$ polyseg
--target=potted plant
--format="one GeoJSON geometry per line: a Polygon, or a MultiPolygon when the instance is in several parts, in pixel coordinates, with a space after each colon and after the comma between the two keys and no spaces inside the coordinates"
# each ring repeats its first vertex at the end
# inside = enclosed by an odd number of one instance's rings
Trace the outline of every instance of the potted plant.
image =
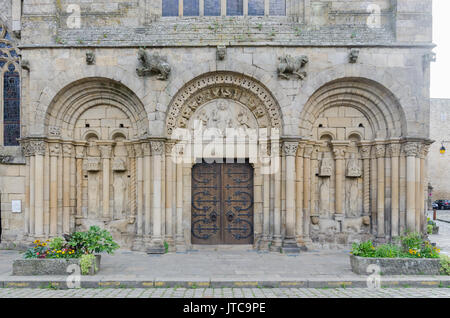
{"type": "Polygon", "coordinates": [[[112,255],[119,246],[113,239],[111,235],[107,230],[101,229],[97,226],[91,226],[89,230],[85,232],[75,232],[70,235],[64,235],[64,238],[58,237],[46,241],[34,240],[34,245],[25,252],[24,259],[14,261],[13,266],[13,275],[66,275],[68,266],[74,264],[80,266],[82,275],[95,274],[100,268],[100,263],[101,257],[99,253],[105,252],[112,255]]]}
{"type": "Polygon", "coordinates": [[[438,234],[439,230],[439,228],[435,222],[429,218],[427,218],[427,233],[430,234],[438,234]]]}
{"type": "Polygon", "coordinates": [[[409,233],[399,238],[397,244],[382,244],[375,247],[370,240],[359,244],[353,243],[350,260],[352,271],[358,274],[367,274],[368,266],[374,264],[379,266],[382,274],[389,275],[438,275],[440,270],[440,250],[424,239],[420,233],[409,233]]]}

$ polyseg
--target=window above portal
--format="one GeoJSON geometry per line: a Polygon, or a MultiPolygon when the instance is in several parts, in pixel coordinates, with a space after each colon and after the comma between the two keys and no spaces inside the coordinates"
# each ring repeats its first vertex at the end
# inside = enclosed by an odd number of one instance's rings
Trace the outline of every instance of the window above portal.
{"type": "Polygon", "coordinates": [[[203,16],[286,16],[286,0],[162,0],[162,17],[171,17],[184,16],[188,17],[203,16]]]}

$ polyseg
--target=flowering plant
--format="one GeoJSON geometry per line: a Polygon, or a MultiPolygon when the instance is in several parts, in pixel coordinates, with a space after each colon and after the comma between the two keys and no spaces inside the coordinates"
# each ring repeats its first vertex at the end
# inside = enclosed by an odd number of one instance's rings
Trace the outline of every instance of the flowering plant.
{"type": "Polygon", "coordinates": [[[33,258],[48,259],[58,259],[63,258],[67,259],[74,258],[79,258],[87,254],[91,254],[105,252],[112,254],[119,246],[113,239],[111,235],[107,230],[103,230],[96,226],[92,226],[87,232],[76,232],[71,235],[65,235],[64,238],[57,237],[44,241],[36,240],[33,242],[34,246],[30,248],[25,252],[24,257],[27,259],[33,258]]]}

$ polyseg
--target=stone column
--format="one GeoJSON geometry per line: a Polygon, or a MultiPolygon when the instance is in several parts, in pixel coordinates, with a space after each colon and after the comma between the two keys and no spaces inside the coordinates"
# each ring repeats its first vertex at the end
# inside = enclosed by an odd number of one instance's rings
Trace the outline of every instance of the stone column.
{"type": "Polygon", "coordinates": [[[426,229],[427,211],[425,201],[427,198],[425,185],[427,184],[426,179],[427,170],[425,169],[426,163],[425,161],[429,151],[429,145],[423,145],[422,150],[420,154],[420,196],[421,202],[420,206],[421,220],[421,231],[425,233],[426,229]]]}
{"type": "Polygon", "coordinates": [[[376,151],[375,147],[372,147],[371,152],[371,167],[370,171],[371,175],[371,185],[370,183],[371,191],[371,232],[375,237],[377,234],[377,183],[378,177],[377,170],[378,172],[377,165],[376,151]]]}
{"type": "Polygon", "coordinates": [[[137,205],[136,228],[136,237],[133,244],[133,250],[141,250],[143,247],[143,238],[144,230],[143,232],[144,198],[144,171],[143,152],[141,144],[138,143],[133,145],[135,151],[136,159],[136,177],[137,181],[136,198],[137,205]]]}
{"type": "Polygon", "coordinates": [[[24,222],[24,231],[25,235],[29,234],[30,232],[30,189],[31,167],[31,162],[30,158],[31,154],[29,143],[28,141],[22,141],[21,144],[24,156],[25,156],[26,162],[26,168],[25,191],[25,199],[24,222]]]}
{"type": "Polygon", "coordinates": [[[144,228],[145,244],[150,243],[151,227],[151,177],[152,179],[151,167],[152,165],[150,153],[151,154],[150,142],[146,142],[142,144],[144,160],[143,158],[144,164],[144,176],[143,180],[144,194],[144,228]]]}
{"type": "Polygon", "coordinates": [[[63,144],[63,215],[62,224],[63,228],[62,229],[63,233],[68,234],[70,233],[70,174],[71,169],[70,164],[71,158],[73,154],[73,145],[69,144],[63,144]]]}
{"type": "Polygon", "coordinates": [[[399,177],[400,179],[399,170],[399,159],[401,147],[400,143],[393,143],[388,146],[388,152],[391,158],[391,197],[392,195],[391,204],[391,237],[395,237],[399,236],[399,177]]]}
{"type": "Polygon", "coordinates": [[[303,234],[303,228],[304,224],[303,219],[303,189],[304,185],[303,176],[303,162],[304,148],[304,144],[300,143],[296,158],[296,240],[299,245],[302,246],[304,245],[303,234]]]}
{"type": "Polygon", "coordinates": [[[36,237],[43,237],[44,233],[44,158],[46,151],[46,143],[41,140],[32,141],[35,157],[35,177],[34,181],[35,185],[34,189],[35,191],[35,198],[34,202],[35,208],[35,218],[34,233],[36,237]]]}
{"type": "Polygon", "coordinates": [[[181,143],[177,143],[175,152],[177,156],[176,165],[176,235],[175,242],[177,251],[185,251],[186,247],[183,232],[183,161],[184,149],[185,145],[181,143]]]}
{"type": "Polygon", "coordinates": [[[370,174],[370,160],[371,146],[363,144],[361,147],[361,155],[363,162],[363,221],[365,225],[370,225],[370,185],[371,181],[370,174]]]}
{"type": "Polygon", "coordinates": [[[339,217],[343,216],[344,211],[343,208],[343,201],[344,191],[343,193],[344,188],[343,183],[345,171],[345,155],[347,143],[343,144],[342,142],[332,142],[336,166],[335,171],[335,214],[339,216],[339,217]]]}
{"type": "Polygon", "coordinates": [[[173,248],[174,242],[173,223],[172,225],[173,215],[173,206],[176,202],[174,187],[175,182],[174,181],[175,176],[173,175],[174,165],[174,159],[172,154],[174,149],[174,142],[167,142],[165,145],[165,152],[166,156],[165,165],[165,172],[166,176],[165,181],[165,207],[166,211],[165,216],[165,231],[166,239],[170,247],[173,248]]]}
{"type": "Polygon", "coordinates": [[[271,181],[270,178],[270,174],[268,170],[270,166],[270,150],[269,145],[266,140],[265,142],[260,142],[259,148],[260,150],[260,156],[262,161],[264,165],[264,169],[260,169],[264,171],[263,180],[263,234],[264,248],[268,248],[271,239],[270,232],[270,185],[271,181]]]}
{"type": "Polygon", "coordinates": [[[422,144],[418,144],[418,151],[417,155],[415,159],[416,163],[415,166],[416,170],[415,177],[415,209],[416,213],[415,222],[415,231],[417,232],[421,232],[422,212],[421,207],[423,187],[421,189],[421,178],[422,174],[421,167],[421,161],[420,157],[422,152],[423,145],[422,144]]]}
{"type": "Polygon", "coordinates": [[[381,240],[385,239],[385,227],[384,222],[385,202],[385,167],[384,163],[385,159],[385,151],[386,153],[385,145],[381,144],[377,144],[379,145],[375,145],[375,152],[377,160],[377,181],[378,179],[377,186],[377,238],[381,240]]]}
{"type": "Polygon", "coordinates": [[[286,141],[283,146],[283,150],[286,160],[286,182],[285,186],[286,196],[286,236],[283,243],[283,248],[284,252],[294,253],[298,253],[299,249],[296,242],[296,207],[295,203],[296,183],[296,169],[295,165],[296,161],[296,157],[298,146],[298,141],[286,141]]]}
{"type": "Polygon", "coordinates": [[[304,227],[303,236],[305,243],[310,242],[309,230],[310,226],[310,186],[311,164],[311,157],[313,150],[313,146],[308,144],[307,144],[304,149],[303,176],[304,180],[303,189],[303,193],[304,205],[303,203],[304,227]]]}
{"type": "Polygon", "coordinates": [[[50,236],[56,236],[58,233],[57,223],[58,221],[57,215],[58,211],[57,212],[58,190],[58,159],[60,152],[60,143],[49,143],[50,167],[50,236]]]}
{"type": "Polygon", "coordinates": [[[130,213],[129,224],[135,224],[136,218],[137,207],[136,178],[136,155],[134,145],[130,143],[126,145],[127,153],[130,160],[130,173],[129,196],[129,201],[130,213]]]}
{"type": "Polygon", "coordinates": [[[418,153],[418,147],[417,143],[412,142],[408,142],[404,145],[404,149],[406,156],[406,163],[407,167],[406,180],[406,213],[407,225],[406,223],[407,230],[415,231],[416,219],[415,193],[416,191],[415,187],[416,167],[415,168],[416,162],[415,158],[418,153]]]}
{"type": "Polygon", "coordinates": [[[82,189],[83,185],[83,161],[85,154],[85,145],[79,144],[75,146],[76,172],[76,219],[78,219],[77,225],[79,225],[79,220],[86,217],[83,212],[83,206],[82,208],[83,198],[83,193],[82,189]]]}
{"type": "Polygon", "coordinates": [[[146,251],[149,253],[164,253],[164,248],[162,242],[162,208],[161,204],[162,186],[162,166],[164,146],[164,142],[160,141],[151,141],[151,148],[153,167],[153,171],[154,171],[152,180],[153,182],[153,200],[152,204],[153,216],[153,229],[151,247],[146,251]]]}
{"type": "Polygon", "coordinates": [[[271,144],[271,156],[272,160],[278,160],[278,164],[273,164],[274,184],[274,222],[273,226],[274,228],[272,246],[276,251],[280,247],[282,243],[281,234],[281,210],[282,206],[281,193],[281,179],[282,169],[281,165],[282,161],[280,150],[280,144],[277,142],[271,144]]]}
{"type": "Polygon", "coordinates": [[[317,217],[318,215],[318,193],[317,189],[318,185],[317,186],[318,180],[317,176],[316,176],[318,164],[318,147],[319,146],[315,145],[311,154],[310,167],[310,210],[309,217],[310,215],[309,221],[311,221],[312,217],[317,217]]]}
{"type": "Polygon", "coordinates": [[[102,161],[102,170],[103,174],[102,183],[102,207],[103,205],[102,213],[102,217],[107,220],[111,217],[110,212],[110,163],[112,151],[112,144],[99,144],[99,148],[101,153],[102,161]]]}

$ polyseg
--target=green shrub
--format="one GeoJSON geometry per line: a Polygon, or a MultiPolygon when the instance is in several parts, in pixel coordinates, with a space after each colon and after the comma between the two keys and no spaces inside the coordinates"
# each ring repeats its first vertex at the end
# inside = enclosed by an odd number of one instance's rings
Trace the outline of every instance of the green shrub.
{"type": "Polygon", "coordinates": [[[428,234],[432,234],[433,229],[433,225],[429,224],[427,226],[427,232],[428,234]]]}
{"type": "Polygon", "coordinates": [[[80,263],[81,271],[82,275],[86,275],[89,274],[90,269],[93,265],[96,272],[97,269],[95,259],[95,255],[91,254],[83,254],[80,259],[80,263]]]}
{"type": "Polygon", "coordinates": [[[68,237],[68,244],[77,250],[83,251],[83,254],[89,254],[100,253],[105,252],[109,254],[113,254],[115,250],[119,248],[119,246],[113,239],[111,234],[107,230],[101,229],[97,226],[91,226],[88,232],[75,232],[68,237]]]}
{"type": "Polygon", "coordinates": [[[353,243],[352,245],[352,249],[351,253],[355,256],[366,257],[375,257],[375,248],[373,245],[372,241],[368,240],[370,241],[359,243],[353,243]]]}
{"type": "Polygon", "coordinates": [[[446,255],[441,255],[440,258],[440,263],[441,267],[440,271],[442,275],[450,275],[450,257],[446,255]]]}
{"type": "Polygon", "coordinates": [[[401,257],[402,253],[401,249],[399,246],[390,244],[384,244],[375,248],[375,253],[374,257],[383,258],[394,258],[401,257]]]}
{"type": "Polygon", "coordinates": [[[64,239],[60,237],[56,237],[52,239],[51,239],[49,244],[49,248],[53,250],[53,249],[58,250],[62,250],[65,243],[64,239]]]}

